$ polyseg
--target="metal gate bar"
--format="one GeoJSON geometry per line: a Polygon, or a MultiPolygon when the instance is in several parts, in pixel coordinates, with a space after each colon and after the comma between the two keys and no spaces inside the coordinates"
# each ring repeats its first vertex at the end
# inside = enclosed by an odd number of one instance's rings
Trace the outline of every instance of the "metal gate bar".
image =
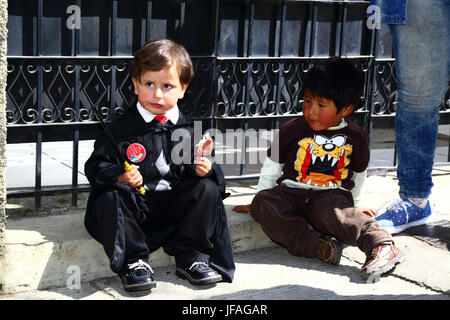
{"type": "MultiPolygon", "coordinates": [[[[134,10],[123,6],[124,0],[99,1],[94,7],[90,2],[79,0],[39,0],[31,4],[23,0],[10,0],[11,24],[10,36],[12,54],[8,52],[7,117],[8,143],[32,141],[36,147],[34,188],[7,189],[8,197],[30,194],[34,195],[36,208],[40,207],[42,194],[58,192],[71,192],[71,204],[77,206],[78,192],[89,191],[89,185],[80,185],[78,179],[78,164],[80,141],[94,138],[99,131],[98,121],[91,108],[99,107],[105,120],[111,121],[136,101],[126,67],[132,53],[123,55],[125,45],[121,37],[122,19],[131,19],[133,35],[141,36],[141,45],[164,34],[191,48],[196,75],[180,105],[182,111],[195,120],[199,120],[209,128],[237,127],[247,131],[258,121],[268,120],[266,126],[276,130],[289,118],[302,114],[302,78],[313,62],[335,55],[351,59],[363,73],[365,78],[364,101],[356,116],[361,125],[371,134],[374,120],[395,117],[395,61],[390,50],[384,51],[389,45],[386,29],[366,30],[364,13],[369,1],[317,1],[168,0],[164,3],[150,0],[137,0],[134,10]],[[73,140],[71,184],[67,186],[42,186],[42,144],[46,141],[63,139],[73,140]],[[72,28],[65,41],[71,44],[63,49],[64,26],[51,32],[58,38],[56,54],[52,54],[45,37],[48,28],[54,27],[54,19],[49,25],[48,18],[59,4],[62,9],[66,5],[76,5],[85,14],[89,15],[83,30],[96,27],[98,32],[98,47],[86,49],[86,34],[82,40],[82,29],[72,28]],[[196,11],[207,6],[210,13],[201,30],[195,30],[196,11]],[[292,34],[297,36],[298,47],[295,53],[287,45],[292,34]],[[351,19],[359,13],[361,29],[356,34],[351,19]],[[207,49],[192,47],[191,42],[201,36],[202,44],[207,43],[207,49]],[[349,39],[360,44],[359,53],[349,47],[349,39]],[[231,36],[237,48],[227,46],[227,36],[231,36]],[[231,22],[232,32],[225,30],[227,20],[231,22]],[[271,30],[260,24],[268,19],[271,30]],[[100,29],[105,32],[106,46],[100,33],[100,29]],[[123,9],[131,10],[132,18],[128,17],[123,9]],[[27,27],[31,20],[31,39],[27,27]],[[325,42],[322,31],[329,35],[325,42]],[[98,55],[92,55],[92,50],[98,50],[98,55]],[[59,55],[59,50],[70,55],[59,55]],[[25,47],[31,41],[31,49],[25,47]]],[[[237,174],[226,177],[230,179],[254,179],[257,175],[248,173],[245,161],[241,161],[237,174]]],[[[450,111],[449,89],[440,112],[446,122],[450,111]]],[[[248,145],[244,137],[240,154],[245,158],[248,145]]],[[[63,26],[68,13],[62,12],[58,21],[63,26]]]]}

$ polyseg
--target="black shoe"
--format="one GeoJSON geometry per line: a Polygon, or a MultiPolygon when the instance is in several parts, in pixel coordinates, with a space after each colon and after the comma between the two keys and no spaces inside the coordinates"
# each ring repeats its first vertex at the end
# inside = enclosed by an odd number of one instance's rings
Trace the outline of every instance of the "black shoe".
{"type": "Polygon", "coordinates": [[[156,287],[156,283],[153,278],[153,271],[150,266],[142,260],[139,260],[135,263],[128,265],[128,272],[120,276],[124,289],[128,292],[133,292],[140,291],[149,290],[156,287]]]}
{"type": "Polygon", "coordinates": [[[210,284],[222,281],[222,276],[214,270],[205,262],[195,262],[188,268],[184,269],[176,267],[176,275],[183,279],[188,279],[191,284],[198,285],[210,284]]]}

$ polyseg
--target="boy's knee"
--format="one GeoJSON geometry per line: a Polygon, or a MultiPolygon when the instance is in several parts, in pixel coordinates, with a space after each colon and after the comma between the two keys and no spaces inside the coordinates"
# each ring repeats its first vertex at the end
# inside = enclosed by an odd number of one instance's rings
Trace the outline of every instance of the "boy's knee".
{"type": "Polygon", "coordinates": [[[95,197],[92,200],[92,206],[96,212],[110,211],[112,205],[116,203],[116,197],[114,189],[105,189],[100,192],[96,193],[95,197]]]}
{"type": "Polygon", "coordinates": [[[129,193],[111,188],[103,190],[96,195],[92,205],[94,209],[97,214],[104,214],[109,215],[114,212],[120,207],[123,213],[130,211],[129,208],[134,208],[135,206],[131,197],[129,193]]]}
{"type": "Polygon", "coordinates": [[[209,189],[213,187],[217,188],[217,184],[210,179],[206,178],[200,178],[197,183],[198,185],[207,189],[209,189]]]}
{"type": "Polygon", "coordinates": [[[257,207],[261,205],[261,202],[263,202],[265,198],[264,190],[255,194],[255,195],[251,203],[251,208],[257,207]]]}
{"type": "Polygon", "coordinates": [[[251,216],[257,221],[260,216],[263,215],[264,211],[263,208],[267,206],[268,196],[270,194],[267,190],[262,190],[257,193],[254,197],[251,203],[250,212],[251,216]]]}
{"type": "Polygon", "coordinates": [[[219,194],[219,189],[215,182],[207,178],[201,178],[196,181],[194,185],[190,185],[191,190],[195,192],[194,194],[201,195],[203,196],[216,198],[219,194]]]}

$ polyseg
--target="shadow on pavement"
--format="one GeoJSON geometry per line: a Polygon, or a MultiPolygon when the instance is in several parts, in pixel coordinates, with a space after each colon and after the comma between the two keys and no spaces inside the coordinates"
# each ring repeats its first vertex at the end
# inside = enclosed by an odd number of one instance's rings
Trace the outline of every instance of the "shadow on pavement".
{"type": "Polygon", "coordinates": [[[450,221],[446,220],[439,220],[427,224],[414,227],[408,229],[403,232],[404,233],[415,237],[426,242],[431,245],[438,248],[450,251],[450,221]]]}

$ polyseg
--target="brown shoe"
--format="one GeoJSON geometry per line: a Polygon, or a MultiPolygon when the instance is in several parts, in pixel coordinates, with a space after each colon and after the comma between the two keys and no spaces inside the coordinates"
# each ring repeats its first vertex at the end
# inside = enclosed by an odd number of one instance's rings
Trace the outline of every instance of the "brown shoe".
{"type": "Polygon", "coordinates": [[[361,277],[366,280],[371,277],[379,276],[388,272],[393,269],[396,265],[401,262],[405,260],[405,255],[392,243],[388,243],[386,244],[382,244],[376,247],[372,250],[371,254],[367,256],[366,260],[360,272],[361,277]]]}
{"type": "Polygon", "coordinates": [[[315,257],[327,263],[338,265],[340,261],[342,253],[343,247],[342,243],[332,237],[328,237],[323,235],[320,235],[315,245],[314,252],[314,257],[315,257]]]}

